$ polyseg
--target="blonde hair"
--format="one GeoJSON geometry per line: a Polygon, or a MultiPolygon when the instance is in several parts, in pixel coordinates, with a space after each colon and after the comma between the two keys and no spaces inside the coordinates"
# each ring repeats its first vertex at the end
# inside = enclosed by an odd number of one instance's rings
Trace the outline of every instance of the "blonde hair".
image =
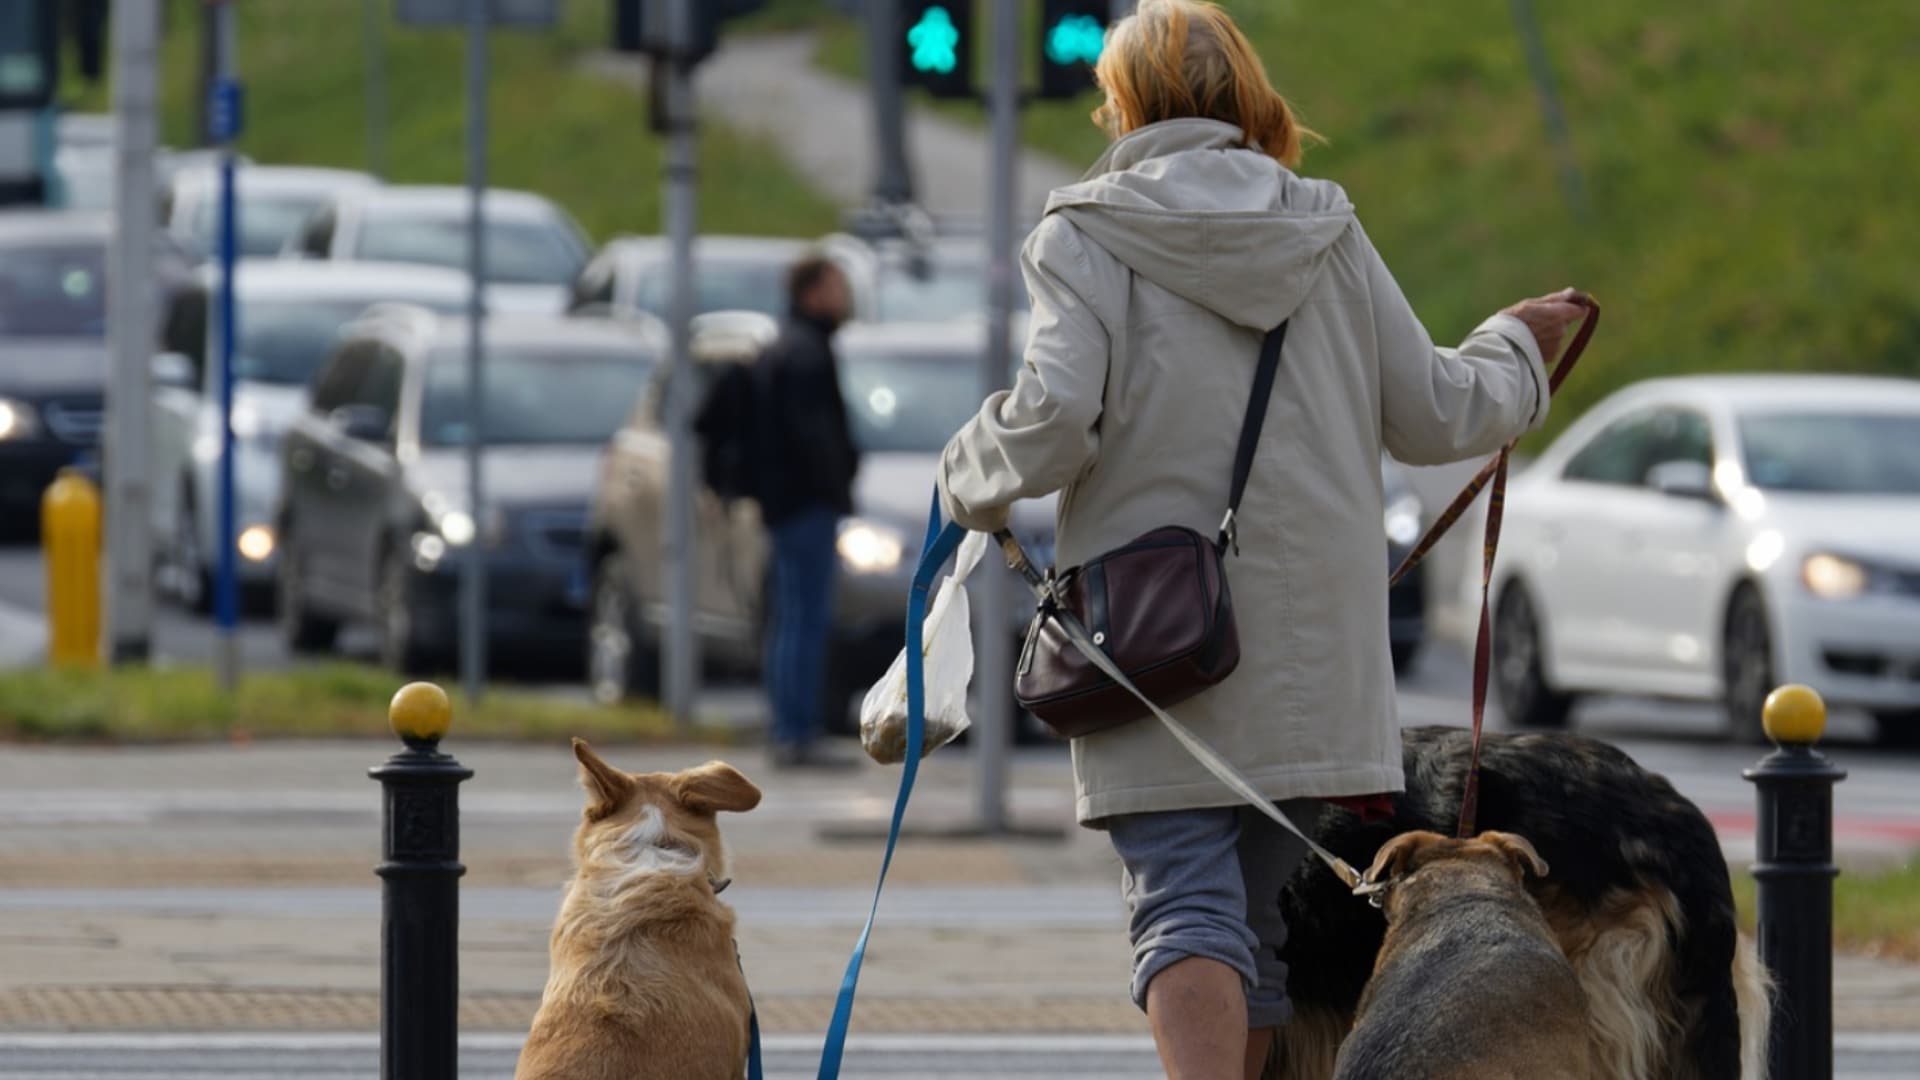
{"type": "Polygon", "coordinates": [[[1287,100],[1270,84],[1263,65],[1247,38],[1222,8],[1205,0],[1142,0],[1136,12],[1113,27],[1094,71],[1107,99],[1091,116],[1113,139],[1157,121],[1193,117],[1215,119],[1241,128],[1247,147],[1260,149],[1290,168],[1299,165],[1305,140],[1321,141],[1318,135],[1300,124],[1287,100]]]}

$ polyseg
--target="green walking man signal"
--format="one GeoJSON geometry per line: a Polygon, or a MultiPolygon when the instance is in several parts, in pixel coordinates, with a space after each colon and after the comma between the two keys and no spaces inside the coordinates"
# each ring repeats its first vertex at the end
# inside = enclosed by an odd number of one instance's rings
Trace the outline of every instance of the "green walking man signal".
{"type": "Polygon", "coordinates": [[[972,48],[975,24],[972,0],[906,0],[901,7],[899,27],[901,45],[900,80],[902,85],[923,88],[936,98],[974,98],[972,48]]]}
{"type": "Polygon", "coordinates": [[[1040,97],[1045,98],[1072,98],[1095,88],[1093,69],[1101,54],[1111,14],[1111,0],[1045,0],[1042,6],[1040,97]]]}

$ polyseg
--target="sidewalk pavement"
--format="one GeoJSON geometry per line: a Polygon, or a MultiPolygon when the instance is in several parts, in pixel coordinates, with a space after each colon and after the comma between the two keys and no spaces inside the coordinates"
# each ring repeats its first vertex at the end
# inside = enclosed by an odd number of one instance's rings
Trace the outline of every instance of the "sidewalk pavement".
{"type": "MultiPolygon", "coordinates": [[[[733,37],[699,70],[696,92],[703,109],[710,108],[735,129],[769,139],[815,188],[842,205],[857,206],[868,202],[875,175],[871,100],[861,85],[817,70],[811,62],[818,40],[810,33],[733,37]]],[[[989,137],[985,127],[956,122],[923,107],[909,105],[907,138],[918,203],[936,213],[984,221],[988,196],[989,137]]],[[[1020,157],[1017,176],[1019,218],[1036,221],[1050,190],[1077,181],[1077,169],[1027,150],[1020,157]]],[[[639,89],[647,85],[645,60],[616,53],[596,53],[587,60],[588,68],[639,89]]]]}
{"type": "MultiPolygon", "coordinates": [[[[0,1030],[372,1030],[378,1011],[380,794],[364,772],[393,749],[377,741],[138,749],[8,748],[0,751],[0,1030]]],[[[1060,752],[1019,754],[1010,786],[1017,823],[1062,827],[1053,839],[908,837],[898,855],[864,975],[855,1028],[862,1032],[1012,1032],[1138,1035],[1146,1029],[1125,995],[1128,960],[1114,859],[1101,836],[1071,827],[1070,777],[1060,752]]],[[[776,773],[752,750],[724,754],[766,789],[761,808],[722,822],[735,862],[729,899],[741,916],[741,949],[768,1031],[801,1035],[823,1030],[878,867],[879,837],[899,773],[871,766],[843,775],[776,773]]],[[[457,724],[449,749],[477,773],[463,789],[462,1004],[465,1030],[523,1031],[546,979],[546,942],[581,798],[566,748],[461,744],[457,724]]],[[[1920,969],[1845,956],[1836,961],[1836,1023],[1848,1031],[1920,1031],[1920,969]]],[[[971,815],[969,757],[949,749],[926,762],[908,825],[921,831],[964,823],[971,815]]],[[[705,747],[612,747],[609,759],[630,769],[680,769],[712,755],[705,747]]]]}

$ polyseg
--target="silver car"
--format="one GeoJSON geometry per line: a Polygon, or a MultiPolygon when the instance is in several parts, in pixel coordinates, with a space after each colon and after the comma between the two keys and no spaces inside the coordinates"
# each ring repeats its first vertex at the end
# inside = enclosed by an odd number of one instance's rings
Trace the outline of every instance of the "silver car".
{"type": "MultiPolygon", "coordinates": [[[[845,726],[853,699],[880,676],[902,645],[907,596],[941,447],[978,408],[985,329],[976,325],[854,324],[843,329],[836,340],[843,392],[862,460],[855,491],[855,513],[840,524],[838,576],[826,705],[830,725],[845,726]]],[[[589,655],[592,692],[604,702],[658,690],[658,643],[667,612],[661,530],[670,456],[655,394],[648,395],[613,441],[588,526],[594,588],[589,655]]],[[[754,672],[761,661],[769,553],[756,506],[745,500],[727,502],[705,489],[697,497],[696,626],[708,654],[721,662],[754,672]]],[[[771,321],[742,313],[705,316],[695,337],[703,386],[720,365],[750,360],[775,334],[771,321]]],[[[1052,560],[1055,501],[1047,498],[1017,505],[1013,527],[1034,558],[1052,560]]],[[[995,574],[1012,599],[1007,634],[1022,635],[1032,602],[1010,573],[995,574]]]]}

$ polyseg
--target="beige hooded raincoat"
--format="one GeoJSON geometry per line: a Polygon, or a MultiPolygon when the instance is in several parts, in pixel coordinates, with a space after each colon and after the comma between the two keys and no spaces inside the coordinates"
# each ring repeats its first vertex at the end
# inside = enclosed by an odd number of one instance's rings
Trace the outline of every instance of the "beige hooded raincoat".
{"type": "MultiPolygon", "coordinates": [[[[1212,536],[1223,518],[1236,442],[1264,331],[1290,318],[1289,335],[1239,520],[1239,552],[1226,558],[1243,658],[1228,680],[1172,710],[1274,800],[1400,791],[1403,782],[1389,646],[1380,456],[1383,450],[1412,465],[1486,454],[1543,421],[1548,405],[1542,356],[1527,326],[1508,315],[1490,317],[1457,350],[1435,347],[1334,182],[1299,178],[1266,154],[1243,147],[1240,129],[1208,119],[1182,119],[1146,126],[1116,141],[1081,183],[1055,190],[1022,258],[1033,309],[1024,365],[1011,390],[994,395],[945,448],[939,481],[945,513],[968,528],[998,528],[1011,501],[1059,490],[1058,562],[1070,567],[1156,527],[1178,523],[1212,536]]],[[[1237,799],[1151,718],[1073,741],[1078,819],[1092,824],[1109,815],[1235,804],[1237,799]]]]}

